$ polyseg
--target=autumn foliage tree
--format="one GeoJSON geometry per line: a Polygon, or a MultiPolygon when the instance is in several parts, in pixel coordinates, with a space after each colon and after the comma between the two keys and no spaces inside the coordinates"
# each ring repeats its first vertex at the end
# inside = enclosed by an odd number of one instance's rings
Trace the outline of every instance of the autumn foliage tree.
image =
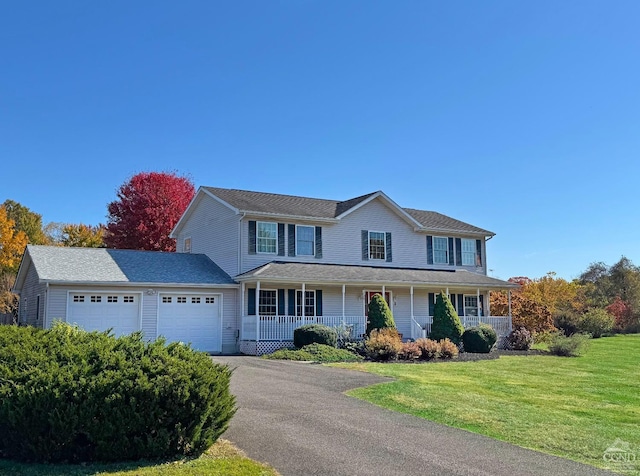
{"type": "Polygon", "coordinates": [[[107,229],[104,239],[106,246],[112,248],[164,251],[175,251],[176,243],[169,235],[195,194],[195,189],[191,180],[173,173],[157,172],[143,172],[134,176],[120,187],[117,193],[118,199],[108,205],[108,218],[107,229]]]}
{"type": "MultiPolygon", "coordinates": [[[[511,302],[511,308],[513,324],[513,328],[523,327],[532,333],[538,333],[554,329],[552,312],[545,306],[526,296],[520,291],[512,291],[511,302]]],[[[506,292],[494,292],[492,291],[490,295],[490,306],[492,315],[496,315],[507,316],[509,311],[508,296],[506,292]]]]}
{"type": "Polygon", "coordinates": [[[15,272],[19,265],[23,253],[28,241],[27,235],[21,231],[17,231],[15,227],[15,222],[7,216],[7,212],[4,206],[0,206],[0,272],[15,272]]]}

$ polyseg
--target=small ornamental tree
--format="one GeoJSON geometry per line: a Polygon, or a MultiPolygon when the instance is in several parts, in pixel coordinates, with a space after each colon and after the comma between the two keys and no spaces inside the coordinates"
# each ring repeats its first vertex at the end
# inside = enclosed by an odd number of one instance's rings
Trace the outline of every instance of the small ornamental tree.
{"type": "Polygon", "coordinates": [[[441,292],[436,297],[434,312],[433,321],[429,338],[433,340],[449,339],[458,346],[460,344],[464,329],[458,315],[453,306],[448,296],[441,292]]]}
{"type": "Polygon", "coordinates": [[[372,330],[377,329],[392,328],[396,327],[392,313],[384,298],[380,295],[376,294],[372,298],[368,306],[368,316],[366,334],[370,335],[372,330]]]}

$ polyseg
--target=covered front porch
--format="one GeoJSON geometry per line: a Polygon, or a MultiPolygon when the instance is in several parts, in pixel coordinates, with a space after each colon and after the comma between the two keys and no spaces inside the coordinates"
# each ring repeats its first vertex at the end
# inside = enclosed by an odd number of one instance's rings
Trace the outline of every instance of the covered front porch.
{"type": "Polygon", "coordinates": [[[492,326],[500,336],[506,336],[512,329],[511,316],[491,316],[489,297],[490,290],[507,289],[514,287],[510,283],[464,271],[405,270],[393,268],[380,268],[292,263],[271,263],[237,278],[241,281],[241,306],[240,351],[247,354],[260,355],[285,347],[292,347],[294,330],[302,325],[315,323],[327,325],[348,333],[353,340],[363,339],[365,333],[367,317],[367,306],[372,296],[378,294],[384,296],[394,316],[397,328],[405,340],[428,337],[433,319],[433,310],[436,294],[443,291],[449,296],[465,328],[484,323],[492,326]],[[341,284],[334,281],[358,273],[359,281],[345,279],[341,284]],[[365,276],[375,278],[371,281],[363,282],[365,276]],[[416,278],[425,278],[424,282],[415,282],[416,278]]]}

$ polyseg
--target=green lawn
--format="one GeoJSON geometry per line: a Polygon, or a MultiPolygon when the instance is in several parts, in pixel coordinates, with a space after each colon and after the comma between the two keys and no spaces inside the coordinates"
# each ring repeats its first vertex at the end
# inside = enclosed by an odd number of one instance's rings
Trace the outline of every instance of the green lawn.
{"type": "Polygon", "coordinates": [[[499,359],[474,362],[454,362],[430,364],[392,364],[358,363],[333,365],[394,377],[397,381],[353,390],[347,394],[387,408],[478,433],[526,447],[600,467],[607,467],[603,457],[604,450],[618,438],[630,444],[638,454],[638,467],[640,471],[640,334],[594,339],[584,356],[577,358],[546,356],[503,356],[499,359]]]}
{"type": "Polygon", "coordinates": [[[247,458],[242,452],[225,440],[220,440],[198,459],[187,459],[163,463],[146,463],[142,462],[113,464],[69,465],[49,465],[16,463],[0,459],[0,473],[15,476],[86,476],[90,475],[111,476],[150,476],[154,475],[167,476],[275,476],[279,475],[274,469],[247,458]]]}

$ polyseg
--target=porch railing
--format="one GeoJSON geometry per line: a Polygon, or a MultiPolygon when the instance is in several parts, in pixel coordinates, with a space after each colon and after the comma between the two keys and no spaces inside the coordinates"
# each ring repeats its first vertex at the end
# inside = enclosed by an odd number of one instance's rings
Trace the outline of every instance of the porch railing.
{"type": "MultiPolygon", "coordinates": [[[[241,340],[258,341],[293,341],[293,331],[304,324],[321,324],[336,328],[341,328],[349,331],[351,338],[360,339],[364,335],[366,328],[366,316],[257,316],[242,316],[241,340]]],[[[481,323],[490,324],[494,329],[499,337],[508,335],[512,328],[511,319],[507,317],[497,316],[460,316],[461,322],[465,328],[479,325],[481,323]]],[[[411,323],[411,332],[408,337],[415,339],[428,336],[431,331],[431,327],[433,320],[433,316],[413,316],[411,323]]]]}
{"type": "MultiPolygon", "coordinates": [[[[512,321],[510,317],[506,316],[460,316],[461,322],[464,328],[476,326],[482,323],[490,325],[495,330],[498,337],[506,336],[512,331],[512,321]]],[[[430,334],[433,321],[433,316],[414,316],[411,325],[412,332],[410,336],[414,339],[426,337],[430,334]]]]}

